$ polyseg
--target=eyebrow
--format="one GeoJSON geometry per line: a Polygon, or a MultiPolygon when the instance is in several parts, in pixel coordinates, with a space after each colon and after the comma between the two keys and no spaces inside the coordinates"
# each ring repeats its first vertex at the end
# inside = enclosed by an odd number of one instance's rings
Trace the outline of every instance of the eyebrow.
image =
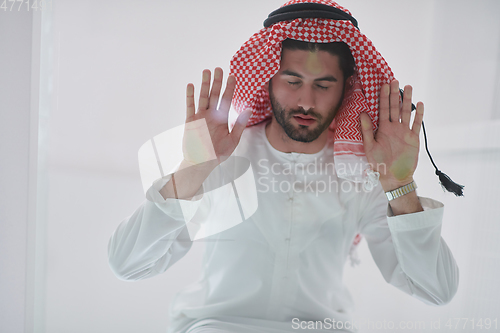
{"type": "MultiPolygon", "coordinates": [[[[338,81],[335,77],[331,75],[327,75],[327,76],[316,79],[313,81],[321,81],[336,82],[338,81]]],[[[303,76],[297,73],[290,70],[284,70],[281,75],[287,75],[297,77],[301,79],[303,79],[303,76]]]]}

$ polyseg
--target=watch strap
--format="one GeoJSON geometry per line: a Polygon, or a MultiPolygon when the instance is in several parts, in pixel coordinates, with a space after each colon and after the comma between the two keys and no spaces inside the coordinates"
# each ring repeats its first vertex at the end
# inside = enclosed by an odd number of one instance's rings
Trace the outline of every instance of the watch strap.
{"type": "Polygon", "coordinates": [[[391,191],[385,192],[385,193],[389,202],[397,198],[416,190],[417,186],[415,182],[413,180],[412,182],[408,184],[391,191]]]}

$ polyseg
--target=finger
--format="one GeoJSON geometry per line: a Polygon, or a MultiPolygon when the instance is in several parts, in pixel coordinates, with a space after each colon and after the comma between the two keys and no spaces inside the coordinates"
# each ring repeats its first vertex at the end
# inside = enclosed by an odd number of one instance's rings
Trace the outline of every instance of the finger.
{"type": "Polygon", "coordinates": [[[390,105],[389,101],[390,89],[390,85],[388,84],[383,84],[381,88],[380,97],[380,106],[379,115],[380,121],[387,121],[390,119],[390,115],[389,106],[390,105]]]}
{"type": "Polygon", "coordinates": [[[195,115],[195,111],[194,92],[194,85],[190,83],[190,84],[187,85],[186,92],[186,120],[195,115]]]}
{"type": "Polygon", "coordinates": [[[374,143],[375,139],[374,140],[373,126],[370,118],[367,113],[364,112],[360,114],[361,128],[362,135],[363,139],[363,144],[365,149],[365,153],[368,151],[370,151],[374,143]]]}
{"type": "Polygon", "coordinates": [[[207,109],[209,105],[209,101],[208,97],[210,86],[210,82],[211,74],[210,70],[206,69],[203,71],[202,78],[202,82],[199,100],[199,110],[205,110],[207,109]]]}
{"type": "Polygon", "coordinates": [[[390,118],[391,122],[399,122],[400,116],[400,100],[399,83],[397,80],[393,80],[390,85],[390,118]]]}
{"type": "Polygon", "coordinates": [[[230,75],[227,80],[226,87],[223,95],[221,101],[219,109],[220,110],[226,113],[228,113],[230,108],[231,103],[235,89],[236,85],[236,80],[234,76],[230,75]]]}
{"type": "Polygon", "coordinates": [[[406,85],[404,89],[403,99],[401,113],[401,123],[409,127],[409,124],[411,116],[411,110],[412,88],[410,85],[406,85]]]}
{"type": "Polygon", "coordinates": [[[209,104],[211,107],[215,109],[217,107],[219,100],[220,91],[222,86],[223,72],[221,68],[217,67],[214,72],[214,78],[212,88],[210,95],[209,104]]]}
{"type": "Polygon", "coordinates": [[[236,121],[230,134],[232,136],[234,143],[238,143],[240,139],[244,129],[245,129],[249,119],[252,114],[252,110],[246,110],[240,114],[236,120],[236,121]]]}
{"type": "Polygon", "coordinates": [[[422,124],[424,113],[424,105],[422,102],[418,102],[416,108],[416,114],[413,123],[412,130],[415,134],[419,135],[420,129],[422,124]]]}

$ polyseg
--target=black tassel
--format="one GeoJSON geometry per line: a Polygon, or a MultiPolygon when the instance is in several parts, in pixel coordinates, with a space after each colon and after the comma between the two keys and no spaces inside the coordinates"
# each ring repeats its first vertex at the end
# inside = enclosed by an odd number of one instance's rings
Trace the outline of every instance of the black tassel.
{"type": "MultiPolygon", "coordinates": [[[[426,151],[435,169],[436,176],[438,175],[442,188],[447,191],[453,193],[457,196],[463,196],[463,190],[464,186],[456,183],[447,175],[439,170],[433,160],[428,148],[426,132],[423,120],[422,125],[424,135],[425,145],[426,151]]],[[[403,91],[404,90],[400,89],[401,100],[403,100],[403,91]]],[[[412,103],[412,111],[416,110],[416,106],[412,103]]]]}
{"type": "Polygon", "coordinates": [[[451,180],[447,175],[443,173],[439,170],[436,170],[436,174],[437,174],[440,180],[441,186],[449,192],[453,193],[457,196],[463,196],[463,190],[464,186],[456,183],[451,180]]]}
{"type": "Polygon", "coordinates": [[[438,176],[443,190],[447,190],[449,192],[453,193],[457,196],[463,196],[463,191],[464,185],[461,185],[456,183],[447,175],[439,170],[435,164],[430,153],[428,149],[426,133],[426,132],[423,120],[422,122],[422,126],[424,135],[425,143],[425,147],[428,155],[435,169],[436,176],[437,174],[438,176]]]}

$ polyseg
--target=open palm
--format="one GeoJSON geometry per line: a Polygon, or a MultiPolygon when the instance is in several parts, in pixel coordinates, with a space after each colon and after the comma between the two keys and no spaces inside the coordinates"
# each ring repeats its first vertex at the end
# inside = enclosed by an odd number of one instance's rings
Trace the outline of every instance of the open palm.
{"type": "Polygon", "coordinates": [[[214,72],[214,78],[211,90],[210,85],[211,74],[210,70],[203,70],[202,82],[198,105],[198,109],[196,110],[194,98],[194,88],[193,84],[188,84],[186,91],[186,122],[183,140],[183,149],[184,159],[191,164],[198,164],[211,160],[218,159],[220,163],[232,154],[239,142],[242,133],[251,114],[251,111],[246,111],[240,114],[231,132],[229,131],[228,122],[228,115],[236,83],[234,76],[229,76],[227,82],[225,90],[218,107],[220,94],[222,86],[223,72],[221,68],[216,68],[214,72]]]}
{"type": "Polygon", "coordinates": [[[410,129],[412,86],[405,86],[402,104],[400,104],[399,82],[395,80],[389,85],[381,86],[379,128],[374,136],[371,120],[366,113],[361,114],[361,126],[365,152],[368,162],[372,165],[374,170],[380,172],[380,181],[385,190],[391,190],[407,184],[413,181],[413,175],[417,166],[419,149],[419,134],[423,118],[424,106],[420,101],[417,105],[416,116],[410,129]]]}

